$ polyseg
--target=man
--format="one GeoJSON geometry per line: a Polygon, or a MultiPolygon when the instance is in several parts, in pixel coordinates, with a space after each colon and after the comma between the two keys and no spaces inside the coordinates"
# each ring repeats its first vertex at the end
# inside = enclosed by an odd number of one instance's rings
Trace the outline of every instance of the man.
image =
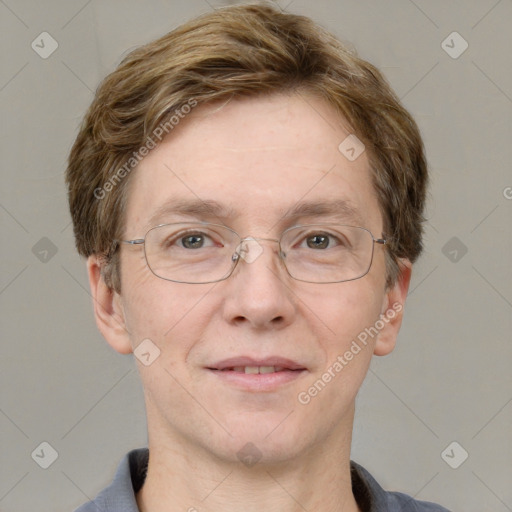
{"type": "Polygon", "coordinates": [[[120,464],[114,483],[79,511],[235,511],[442,511],[442,507],[383,490],[365,469],[349,460],[355,398],[373,356],[392,352],[402,319],[412,265],[420,253],[427,170],[419,131],[377,70],[342,47],[339,42],[306,18],[282,13],[266,5],[229,7],[196,19],[160,39],[132,52],[99,87],[70,155],[67,180],[78,251],[86,257],[97,325],[109,344],[122,355],[134,352],[145,392],[149,448],[131,451],[120,464]]]}

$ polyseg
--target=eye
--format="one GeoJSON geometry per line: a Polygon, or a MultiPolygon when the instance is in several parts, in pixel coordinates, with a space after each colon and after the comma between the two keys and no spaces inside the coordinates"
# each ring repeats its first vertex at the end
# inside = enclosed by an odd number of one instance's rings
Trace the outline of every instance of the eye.
{"type": "Polygon", "coordinates": [[[202,248],[209,239],[208,237],[203,234],[199,233],[191,234],[186,236],[179,239],[180,244],[187,249],[197,249],[202,248]]]}
{"type": "Polygon", "coordinates": [[[189,257],[193,254],[209,257],[217,250],[222,250],[225,246],[230,244],[229,231],[225,230],[220,226],[211,228],[207,226],[188,226],[170,224],[158,226],[149,232],[146,241],[146,251],[150,253],[155,252],[172,255],[173,258],[185,257],[189,257]]]}
{"type": "Polygon", "coordinates": [[[214,241],[213,234],[211,235],[201,231],[180,231],[182,232],[172,233],[164,237],[159,244],[164,250],[174,250],[178,249],[195,250],[203,249],[213,247],[222,247],[222,243],[214,241]]]}
{"type": "Polygon", "coordinates": [[[175,240],[178,246],[187,249],[198,249],[215,246],[222,246],[222,244],[215,242],[212,237],[205,233],[201,232],[192,232],[181,236],[175,240]]]}
{"type": "Polygon", "coordinates": [[[318,250],[326,249],[340,245],[342,243],[339,238],[331,234],[327,233],[312,233],[303,238],[303,242],[299,245],[303,247],[305,243],[308,248],[318,250]]]}
{"type": "Polygon", "coordinates": [[[330,246],[330,241],[328,236],[323,234],[317,234],[307,237],[306,242],[308,247],[314,249],[324,249],[330,246]]]}

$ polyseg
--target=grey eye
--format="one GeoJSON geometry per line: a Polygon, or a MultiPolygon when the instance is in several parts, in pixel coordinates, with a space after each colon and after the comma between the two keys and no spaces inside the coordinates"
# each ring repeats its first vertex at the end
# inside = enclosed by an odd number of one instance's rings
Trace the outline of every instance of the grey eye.
{"type": "Polygon", "coordinates": [[[330,246],[330,241],[329,236],[321,234],[315,234],[317,235],[309,236],[306,240],[307,245],[309,248],[316,249],[324,249],[330,246]]]}
{"type": "Polygon", "coordinates": [[[196,234],[192,234],[194,235],[189,235],[180,239],[181,243],[184,248],[191,249],[195,249],[202,248],[204,244],[205,240],[205,239],[204,235],[196,234]]]}

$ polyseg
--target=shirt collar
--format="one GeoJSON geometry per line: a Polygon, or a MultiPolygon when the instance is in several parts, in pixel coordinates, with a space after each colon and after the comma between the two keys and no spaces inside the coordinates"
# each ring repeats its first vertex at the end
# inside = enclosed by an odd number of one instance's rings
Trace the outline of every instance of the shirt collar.
{"type": "MultiPolygon", "coordinates": [[[[122,460],[119,465],[113,482],[97,496],[95,500],[80,508],[75,512],[139,512],[135,495],[141,489],[146,477],[149,458],[149,448],[131,450],[122,460]]],[[[390,493],[385,492],[367,470],[351,460],[350,466],[351,470],[352,489],[359,508],[365,512],[384,512],[388,510],[390,493]]],[[[434,510],[446,510],[440,508],[434,510]]]]}

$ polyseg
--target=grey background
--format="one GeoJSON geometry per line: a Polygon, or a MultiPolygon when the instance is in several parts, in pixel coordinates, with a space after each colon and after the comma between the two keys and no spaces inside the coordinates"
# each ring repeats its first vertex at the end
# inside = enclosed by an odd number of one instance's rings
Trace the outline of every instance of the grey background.
{"type": "MultiPolygon", "coordinates": [[[[405,0],[287,1],[278,4],[288,11],[309,15],[355,47],[360,55],[379,67],[420,124],[432,172],[425,254],[416,266],[398,346],[391,356],[375,359],[359,397],[352,457],[370,470],[384,487],[441,503],[456,511],[512,511],[511,461],[512,387],[512,315],[511,228],[512,197],[511,148],[512,79],[511,66],[512,1],[508,0],[440,1],[405,0]],[[455,60],[444,51],[440,43],[455,30],[470,44],[467,50],[455,60]],[[458,469],[452,469],[440,455],[455,440],[470,456],[458,469]]],[[[2,190],[0,200],[3,244],[0,295],[2,314],[2,350],[0,362],[0,428],[1,434],[0,511],[70,511],[93,496],[110,481],[121,457],[130,449],[146,445],[144,404],[133,357],[116,354],[96,331],[83,261],[75,254],[63,180],[66,157],[97,83],[129,49],[162,35],[190,17],[221,5],[221,1],[49,0],[0,0],[0,31],[2,42],[0,76],[2,190]],[[46,471],[30,455],[45,440],[58,452],[58,458],[46,471]],[[59,43],[56,51],[44,60],[30,46],[46,30],[59,43]]],[[[449,452],[452,463],[460,460],[460,448],[449,452]]],[[[448,42],[457,51],[460,42],[448,42]]]]}

